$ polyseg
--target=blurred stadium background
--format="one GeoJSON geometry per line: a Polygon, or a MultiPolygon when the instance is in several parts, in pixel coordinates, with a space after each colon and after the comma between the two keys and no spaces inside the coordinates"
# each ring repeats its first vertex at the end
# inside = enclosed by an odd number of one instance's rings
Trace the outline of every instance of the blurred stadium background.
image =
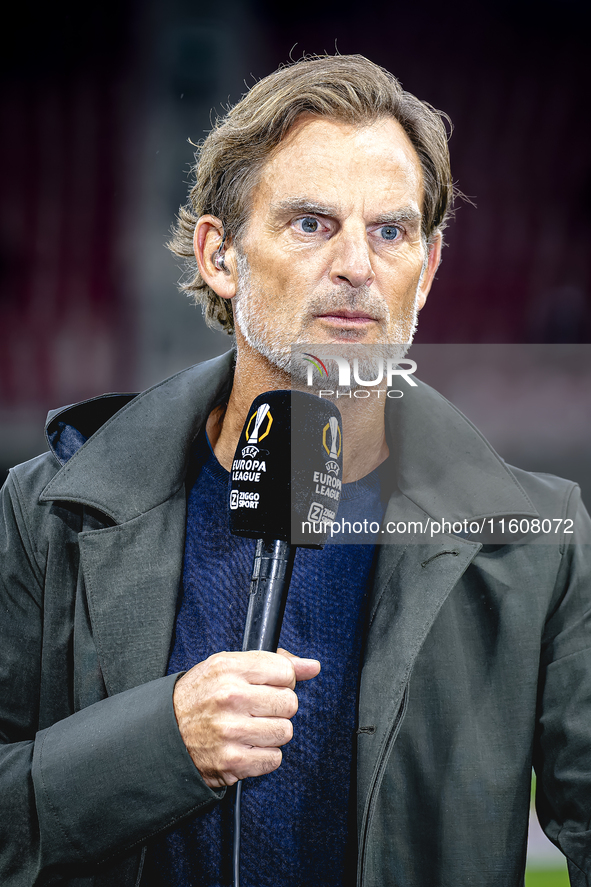
{"type": "MultiPolygon", "coordinates": [[[[199,312],[175,289],[180,270],[163,246],[179,204],[185,197],[193,148],[209,128],[211,111],[237,99],[255,79],[305,52],[360,52],[396,73],[405,87],[449,114],[455,127],[451,142],[454,179],[478,208],[460,201],[436,284],[422,317],[417,343],[487,345],[483,348],[447,350],[447,372],[429,371],[507,458],[525,467],[573,476],[591,496],[588,428],[591,318],[590,282],[591,168],[589,137],[586,5],[577,0],[477,4],[466,2],[406,4],[333,2],[281,5],[265,0],[230,0],[220,5],[188,0],[106,0],[101,4],[30,4],[13,6],[0,60],[0,102],[4,132],[0,148],[0,482],[8,467],[45,449],[42,427],[47,409],[112,390],[139,390],[186,366],[226,350],[229,339],[206,328],[199,312]],[[552,344],[548,360],[530,347],[536,343],[552,344]],[[491,343],[511,345],[500,360],[491,343]],[[507,368],[518,361],[519,381],[507,368]]],[[[538,850],[531,865],[544,865],[544,852],[538,850]]],[[[554,882],[528,880],[530,887],[554,882]]]]}

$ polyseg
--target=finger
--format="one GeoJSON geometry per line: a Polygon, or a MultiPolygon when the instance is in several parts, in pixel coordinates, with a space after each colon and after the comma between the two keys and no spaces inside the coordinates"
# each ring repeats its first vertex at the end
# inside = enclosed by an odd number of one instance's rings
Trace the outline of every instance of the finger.
{"type": "Polygon", "coordinates": [[[276,687],[249,685],[248,693],[241,708],[244,713],[252,717],[260,718],[269,717],[276,717],[290,719],[298,712],[298,698],[294,691],[286,687],[276,687]]]}
{"type": "Polygon", "coordinates": [[[277,748],[255,748],[237,747],[228,752],[224,760],[218,765],[203,766],[200,772],[206,784],[213,788],[219,788],[232,785],[240,779],[258,776],[273,772],[282,764],[282,751],[277,748]]]}
{"type": "Polygon", "coordinates": [[[240,736],[238,745],[261,749],[278,748],[290,742],[293,737],[293,725],[291,720],[283,718],[249,718],[246,722],[236,726],[240,736]]]}
{"type": "Polygon", "coordinates": [[[280,747],[291,741],[293,737],[293,725],[289,719],[281,718],[253,718],[245,717],[227,720],[220,728],[216,735],[215,740],[207,750],[203,757],[215,763],[219,769],[225,768],[231,755],[240,750],[245,750],[253,748],[267,749],[280,747]]]}
{"type": "Polygon", "coordinates": [[[233,676],[239,677],[251,684],[267,684],[273,686],[282,686],[293,687],[295,683],[295,673],[293,665],[286,658],[270,652],[262,651],[230,652],[224,651],[212,655],[202,662],[197,663],[177,683],[183,683],[194,682],[199,685],[205,680],[220,680],[224,681],[233,676]]]}
{"type": "Polygon", "coordinates": [[[293,689],[297,679],[293,663],[289,658],[265,651],[251,651],[235,655],[246,657],[241,665],[243,677],[251,684],[265,684],[278,687],[289,687],[293,689]]]}
{"type": "Polygon", "coordinates": [[[302,658],[297,656],[282,648],[278,648],[277,654],[289,659],[294,668],[296,681],[308,680],[318,675],[321,669],[321,665],[319,661],[315,659],[302,658]]]}
{"type": "Polygon", "coordinates": [[[228,766],[218,771],[221,784],[230,785],[240,779],[258,776],[273,772],[282,764],[282,751],[278,748],[262,748],[254,747],[246,749],[237,749],[235,754],[231,756],[228,766]]]}

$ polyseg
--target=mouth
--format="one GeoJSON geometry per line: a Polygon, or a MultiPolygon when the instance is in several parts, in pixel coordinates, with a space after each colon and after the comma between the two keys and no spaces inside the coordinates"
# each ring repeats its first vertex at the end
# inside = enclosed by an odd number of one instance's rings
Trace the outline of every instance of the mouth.
{"type": "Polygon", "coordinates": [[[345,328],[353,329],[362,327],[377,322],[377,318],[365,312],[352,311],[345,309],[332,309],[325,312],[315,315],[315,319],[345,328]]]}

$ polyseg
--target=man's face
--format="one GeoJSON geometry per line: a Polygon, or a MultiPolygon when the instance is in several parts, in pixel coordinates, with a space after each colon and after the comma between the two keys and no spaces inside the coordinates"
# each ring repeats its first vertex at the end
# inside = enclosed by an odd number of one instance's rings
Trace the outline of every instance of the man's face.
{"type": "Polygon", "coordinates": [[[234,303],[238,346],[250,348],[284,367],[292,344],[315,343],[343,343],[382,344],[411,342],[418,310],[423,306],[436,267],[424,274],[428,254],[421,236],[422,176],[419,160],[406,134],[395,120],[388,117],[361,129],[330,119],[308,116],[299,120],[263,168],[240,249],[238,293],[234,303]]]}

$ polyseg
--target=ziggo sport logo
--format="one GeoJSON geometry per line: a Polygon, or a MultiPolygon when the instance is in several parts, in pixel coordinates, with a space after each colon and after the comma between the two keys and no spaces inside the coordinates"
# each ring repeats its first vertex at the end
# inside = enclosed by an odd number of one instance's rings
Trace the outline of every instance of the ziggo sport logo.
{"type": "MultiPolygon", "coordinates": [[[[349,360],[341,356],[333,355],[326,355],[323,360],[333,360],[338,366],[338,387],[346,390],[320,389],[318,393],[318,397],[342,396],[362,398],[370,397],[372,393],[379,397],[383,395],[389,398],[396,399],[403,397],[403,391],[391,388],[394,377],[401,377],[410,387],[417,387],[417,383],[412,377],[418,367],[415,361],[407,358],[375,358],[371,361],[376,365],[376,377],[372,379],[360,379],[359,358],[354,358],[352,362],[353,367],[352,371],[354,384],[354,390],[352,390],[351,376],[351,364],[349,360]],[[386,388],[382,387],[385,378],[386,388]],[[401,367],[404,363],[408,368],[401,367]]],[[[329,374],[325,364],[319,357],[309,353],[304,353],[303,358],[308,364],[307,373],[307,386],[314,387],[314,369],[323,377],[328,378],[329,374]]]]}

